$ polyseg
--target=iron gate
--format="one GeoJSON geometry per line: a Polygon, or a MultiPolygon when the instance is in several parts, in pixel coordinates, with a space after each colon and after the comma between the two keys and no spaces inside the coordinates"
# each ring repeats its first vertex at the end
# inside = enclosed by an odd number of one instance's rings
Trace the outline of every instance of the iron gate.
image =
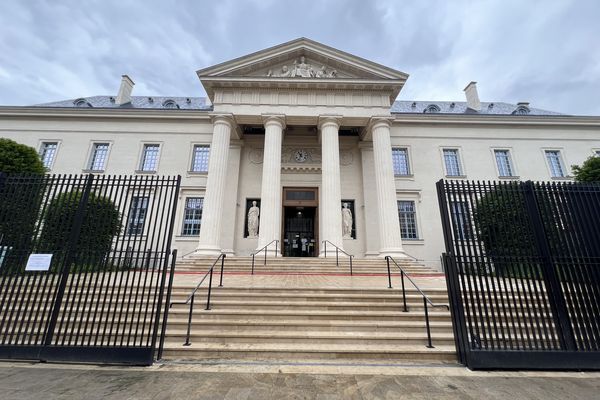
{"type": "Polygon", "coordinates": [[[166,283],[174,218],[181,177],[82,175],[0,175],[0,358],[87,362],[140,364],[147,365],[153,362],[157,344],[164,329],[159,322],[165,321],[165,290],[171,287],[166,283]],[[36,266],[32,263],[35,257],[41,258],[41,263],[36,266]]]}
{"type": "Polygon", "coordinates": [[[562,183],[438,181],[437,185],[446,249],[443,259],[450,301],[457,352],[461,362],[471,368],[592,369],[600,369],[600,184],[562,183]]]}

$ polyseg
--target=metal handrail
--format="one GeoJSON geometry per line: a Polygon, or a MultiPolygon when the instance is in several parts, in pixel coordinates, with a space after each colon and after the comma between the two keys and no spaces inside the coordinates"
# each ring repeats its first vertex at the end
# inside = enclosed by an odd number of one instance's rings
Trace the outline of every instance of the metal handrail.
{"type": "Polygon", "coordinates": [[[274,241],[275,243],[275,257],[277,257],[279,240],[275,239],[274,239],[262,248],[258,250],[251,254],[252,256],[252,267],[251,272],[252,276],[254,274],[255,256],[259,253],[264,250],[265,252],[264,260],[264,264],[266,267],[267,261],[267,249],[274,241]]]}
{"type": "Polygon", "coordinates": [[[181,302],[172,302],[168,305],[170,309],[174,304],[186,305],[189,301],[190,305],[186,338],[185,346],[191,345],[190,338],[193,310],[195,295],[201,285],[205,280],[208,275],[209,277],[209,283],[207,297],[207,301],[205,310],[210,310],[210,304],[212,284],[212,280],[214,268],[218,261],[221,260],[221,266],[219,287],[223,287],[223,276],[224,262],[226,257],[226,253],[221,253],[217,259],[213,263],[208,271],[204,275],[200,281],[192,291],[186,300],[181,302]]]}
{"type": "Polygon", "coordinates": [[[336,248],[336,266],[339,266],[339,252],[341,252],[345,254],[345,255],[349,257],[350,271],[351,277],[353,274],[353,263],[352,261],[354,257],[355,256],[348,253],[330,241],[328,240],[323,240],[322,243],[324,246],[324,258],[327,258],[327,242],[336,248]]]}
{"type": "Polygon", "coordinates": [[[403,299],[403,312],[408,312],[408,309],[406,299],[406,294],[404,277],[406,277],[415,288],[421,295],[423,299],[423,303],[426,323],[426,327],[428,342],[427,348],[433,348],[431,337],[429,316],[428,311],[428,303],[433,307],[444,307],[449,311],[449,305],[445,304],[434,304],[431,300],[419,287],[394,259],[394,258],[390,256],[386,256],[385,259],[386,259],[388,274],[388,288],[392,289],[390,265],[390,259],[401,272],[402,291],[403,299]]]}

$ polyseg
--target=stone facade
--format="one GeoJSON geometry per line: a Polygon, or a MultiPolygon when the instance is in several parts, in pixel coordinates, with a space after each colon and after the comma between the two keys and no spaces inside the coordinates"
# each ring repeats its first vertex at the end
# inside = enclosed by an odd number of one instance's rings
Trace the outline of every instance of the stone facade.
{"type": "MultiPolygon", "coordinates": [[[[316,188],[318,195],[313,239],[322,256],[321,240],[328,240],[356,257],[413,256],[438,267],[443,241],[435,185],[438,179],[503,180],[509,179],[536,180],[569,179],[570,165],[580,163],[600,149],[600,118],[543,114],[491,113],[489,103],[480,103],[480,111],[460,112],[395,112],[397,98],[408,75],[306,39],[299,39],[197,72],[213,106],[173,108],[171,104],[163,108],[107,106],[71,107],[56,103],[37,107],[0,107],[0,135],[43,150],[44,143],[57,143],[56,153],[48,166],[51,173],[88,173],[96,142],[109,144],[103,169],[93,173],[183,175],[176,218],[174,245],[182,256],[213,255],[222,251],[243,257],[275,240],[286,241],[287,220],[283,188],[316,188]],[[183,233],[187,198],[203,198],[200,234],[183,233]],[[154,171],[139,170],[146,144],[159,144],[158,160],[154,171]],[[260,207],[258,237],[247,234],[248,205],[258,199],[260,207]],[[196,146],[210,146],[208,168],[192,170],[196,146]],[[343,234],[342,203],[352,204],[352,235],[343,234]],[[557,151],[565,173],[558,178],[545,151],[557,151]],[[510,158],[510,176],[499,169],[497,149],[510,158]],[[405,170],[395,171],[392,149],[401,149],[405,170]],[[461,174],[449,173],[446,157],[455,155],[461,174]],[[399,218],[398,200],[404,202],[409,220],[399,218]]],[[[210,104],[193,98],[186,104],[210,104]]],[[[306,209],[300,205],[293,210],[301,214],[306,209]]],[[[139,98],[133,98],[131,104],[139,104],[139,98]]]]}

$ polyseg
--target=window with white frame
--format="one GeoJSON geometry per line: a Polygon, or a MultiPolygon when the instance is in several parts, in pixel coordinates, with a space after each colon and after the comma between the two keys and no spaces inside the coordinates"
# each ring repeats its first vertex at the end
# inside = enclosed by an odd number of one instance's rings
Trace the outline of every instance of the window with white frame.
{"type": "Polygon", "coordinates": [[[88,169],[92,171],[104,171],[106,166],[107,156],[108,158],[109,143],[94,143],[92,147],[88,169]]]}
{"type": "Polygon", "coordinates": [[[407,200],[398,200],[397,203],[400,226],[401,236],[402,239],[418,239],[417,221],[416,212],[415,202],[407,200]]]}
{"type": "Polygon", "coordinates": [[[136,196],[132,198],[129,210],[128,217],[127,230],[126,228],[127,235],[142,235],[143,233],[145,221],[148,209],[149,197],[145,196],[136,196]]]}
{"type": "Polygon", "coordinates": [[[511,158],[509,150],[505,149],[495,149],[494,152],[496,162],[498,170],[499,177],[510,177],[515,176],[511,158]]]}
{"type": "Polygon", "coordinates": [[[564,166],[560,150],[545,150],[546,157],[550,171],[551,177],[558,178],[565,177],[566,175],[564,166]]]}
{"type": "Polygon", "coordinates": [[[39,154],[45,168],[49,169],[52,167],[56,154],[58,146],[58,142],[42,142],[39,154]]]}
{"type": "Polygon", "coordinates": [[[185,203],[184,214],[183,218],[182,231],[182,236],[195,236],[199,235],[202,219],[203,197],[187,197],[185,203]]]}
{"type": "Polygon", "coordinates": [[[408,148],[392,148],[392,157],[393,163],[394,175],[399,176],[406,176],[411,174],[409,162],[408,148]]]}
{"type": "Polygon", "coordinates": [[[596,157],[600,157],[600,150],[595,150],[594,152],[596,157]]]}
{"type": "Polygon", "coordinates": [[[443,154],[446,171],[446,176],[462,176],[463,174],[459,154],[459,149],[443,149],[443,154]]]}
{"type": "Polygon", "coordinates": [[[158,164],[160,145],[158,144],[144,144],[142,152],[142,156],[140,164],[140,171],[157,171],[158,164]]]}
{"type": "Polygon", "coordinates": [[[191,169],[192,172],[208,172],[209,156],[209,151],[210,149],[208,145],[194,145],[193,150],[191,169]]]}

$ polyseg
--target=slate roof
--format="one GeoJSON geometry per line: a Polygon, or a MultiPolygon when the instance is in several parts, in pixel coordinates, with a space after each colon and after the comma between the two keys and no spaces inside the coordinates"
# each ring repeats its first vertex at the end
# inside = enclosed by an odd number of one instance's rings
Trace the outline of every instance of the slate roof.
{"type": "MultiPolygon", "coordinates": [[[[149,109],[169,109],[211,111],[213,106],[203,97],[179,97],[157,96],[132,96],[132,102],[121,106],[117,105],[113,96],[94,96],[90,97],[33,105],[35,107],[98,108],[149,109]],[[169,101],[175,102],[176,106],[170,108],[165,105],[169,101]],[[78,106],[79,102],[83,104],[78,106]]],[[[482,102],[482,109],[478,112],[467,108],[466,102],[436,101],[395,101],[390,110],[392,114],[415,114],[424,113],[430,105],[435,105],[440,110],[436,113],[443,114],[512,115],[520,105],[501,102],[496,103],[482,102]]],[[[565,115],[560,113],[528,107],[529,111],[527,115],[542,116],[565,115]]]]}
{"type": "Polygon", "coordinates": [[[89,108],[103,108],[144,109],[153,109],[208,110],[212,110],[212,105],[207,105],[206,98],[202,97],[148,96],[132,96],[132,102],[122,105],[117,105],[115,102],[116,96],[94,96],[88,97],[34,105],[34,107],[89,108]],[[84,100],[88,105],[78,106],[76,105],[79,100],[84,100]],[[173,101],[176,107],[167,107],[166,104],[169,101],[173,101]]]}

